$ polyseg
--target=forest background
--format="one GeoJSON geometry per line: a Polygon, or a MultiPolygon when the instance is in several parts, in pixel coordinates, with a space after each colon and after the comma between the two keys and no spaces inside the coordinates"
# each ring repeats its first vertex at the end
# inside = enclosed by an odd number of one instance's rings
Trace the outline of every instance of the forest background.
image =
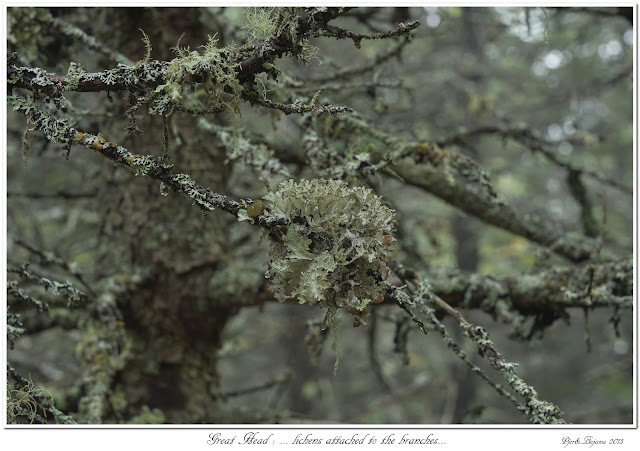
{"type": "Polygon", "coordinates": [[[633,11],[628,8],[8,8],[7,12],[7,412],[10,423],[337,423],[504,424],[523,423],[630,424],[633,419],[633,11]]]}

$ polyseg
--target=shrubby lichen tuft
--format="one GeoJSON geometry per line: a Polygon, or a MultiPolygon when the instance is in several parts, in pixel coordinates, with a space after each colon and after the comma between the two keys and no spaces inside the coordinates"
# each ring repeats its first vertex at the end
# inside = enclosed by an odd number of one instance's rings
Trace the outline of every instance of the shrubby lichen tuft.
{"type": "Polygon", "coordinates": [[[337,310],[343,309],[359,317],[364,315],[369,304],[381,301],[384,290],[384,282],[388,274],[387,261],[392,249],[390,245],[394,211],[382,204],[381,198],[365,187],[349,187],[344,181],[315,179],[296,182],[292,180],[281,183],[278,190],[264,196],[270,207],[270,214],[287,216],[290,223],[284,230],[265,232],[271,241],[270,252],[270,266],[266,276],[271,280],[275,297],[281,302],[294,297],[301,303],[317,304],[328,309],[324,324],[331,323],[337,310]]]}
{"type": "Polygon", "coordinates": [[[222,48],[217,47],[218,38],[209,36],[207,44],[203,46],[202,53],[185,48],[175,47],[174,49],[179,57],[171,61],[166,71],[166,83],[160,85],[155,88],[156,97],[149,113],[166,115],[173,111],[173,106],[189,109],[218,108],[226,107],[235,114],[239,114],[238,103],[242,87],[236,76],[237,72],[240,68],[239,64],[233,62],[239,58],[239,50],[237,46],[232,44],[222,48]],[[197,83],[201,83],[206,95],[207,102],[203,103],[197,99],[194,105],[191,96],[184,97],[185,88],[190,88],[194,90],[197,83]]]}

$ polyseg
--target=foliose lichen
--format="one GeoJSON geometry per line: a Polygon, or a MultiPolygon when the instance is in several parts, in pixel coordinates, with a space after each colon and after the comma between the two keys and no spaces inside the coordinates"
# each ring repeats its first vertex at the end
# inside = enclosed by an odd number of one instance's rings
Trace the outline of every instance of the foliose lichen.
{"type": "Polygon", "coordinates": [[[385,287],[384,282],[388,274],[387,261],[393,249],[389,244],[392,240],[394,211],[383,205],[381,198],[365,187],[349,187],[344,181],[315,179],[296,182],[292,180],[281,183],[278,190],[267,194],[264,199],[268,202],[270,214],[288,216],[290,224],[280,230],[272,230],[264,233],[270,238],[270,266],[266,276],[270,279],[275,297],[281,302],[293,297],[303,304],[317,304],[326,309],[325,325],[331,323],[338,309],[344,309],[359,318],[367,314],[367,306],[382,300],[385,287]]]}

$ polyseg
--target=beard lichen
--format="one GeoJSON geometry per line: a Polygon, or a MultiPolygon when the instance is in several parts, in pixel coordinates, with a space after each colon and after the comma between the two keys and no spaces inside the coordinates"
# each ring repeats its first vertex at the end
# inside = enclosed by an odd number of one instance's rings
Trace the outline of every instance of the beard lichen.
{"type": "Polygon", "coordinates": [[[301,304],[316,304],[327,310],[323,327],[331,326],[338,310],[342,309],[360,318],[367,313],[367,307],[372,303],[380,302],[384,293],[384,281],[388,274],[387,260],[393,250],[390,246],[394,211],[383,205],[381,198],[365,187],[349,187],[344,181],[315,179],[296,182],[292,180],[281,183],[278,190],[265,196],[271,214],[279,216],[284,215],[289,219],[289,224],[282,230],[264,232],[270,240],[270,265],[266,275],[270,280],[274,296],[282,302],[294,297],[301,304]]]}
{"type": "Polygon", "coordinates": [[[232,44],[222,48],[217,47],[218,39],[214,36],[209,36],[207,44],[202,47],[202,52],[192,51],[187,47],[183,48],[176,46],[174,50],[178,56],[170,62],[166,72],[166,83],[158,86],[155,90],[156,97],[153,105],[150,109],[150,113],[165,115],[170,114],[175,106],[190,111],[209,111],[226,108],[234,114],[239,114],[238,104],[242,88],[236,76],[241,66],[237,63],[240,53],[238,47],[232,44]],[[196,85],[202,86],[206,94],[206,102],[185,94],[187,89],[195,90],[196,85]]]}

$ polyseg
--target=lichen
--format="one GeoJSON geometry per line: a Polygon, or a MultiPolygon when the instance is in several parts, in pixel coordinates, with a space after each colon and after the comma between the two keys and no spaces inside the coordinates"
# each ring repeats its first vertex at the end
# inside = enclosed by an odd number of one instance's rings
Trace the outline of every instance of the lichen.
{"type": "MultiPolygon", "coordinates": [[[[303,8],[289,7],[253,7],[247,9],[246,17],[247,27],[247,36],[249,41],[258,44],[259,42],[260,56],[266,51],[273,49],[272,40],[282,35],[288,36],[293,46],[291,54],[305,64],[309,63],[312,59],[318,59],[317,55],[318,49],[311,44],[307,38],[299,36],[297,31],[299,24],[300,15],[303,11],[303,8]]],[[[269,71],[273,70],[278,71],[272,64],[267,62],[264,66],[269,71]]],[[[312,11],[312,16],[319,11],[312,11]]]]}
{"type": "Polygon", "coordinates": [[[266,39],[274,35],[277,29],[277,12],[276,8],[270,7],[249,7],[246,12],[246,20],[248,32],[248,38],[254,41],[266,39]]]}
{"type": "Polygon", "coordinates": [[[143,405],[141,409],[139,414],[133,417],[131,421],[132,424],[160,424],[165,423],[166,419],[164,413],[160,409],[156,408],[151,409],[147,405],[143,405]]]}
{"type": "Polygon", "coordinates": [[[237,162],[254,171],[258,176],[260,180],[267,180],[274,176],[281,176],[285,179],[291,178],[291,174],[286,166],[274,156],[275,152],[264,144],[253,142],[240,134],[238,129],[228,130],[217,127],[207,121],[203,118],[198,119],[198,125],[201,129],[214,132],[226,149],[227,162],[237,162]]]}
{"type": "Polygon", "coordinates": [[[388,171],[388,166],[397,155],[400,142],[395,142],[372,128],[369,124],[356,113],[348,115],[330,115],[321,120],[315,120],[313,126],[308,128],[304,136],[304,148],[306,152],[306,157],[314,171],[323,177],[347,180],[347,181],[370,176],[384,169],[388,171]]]}
{"type": "Polygon", "coordinates": [[[192,198],[194,204],[196,204],[201,208],[207,210],[214,210],[214,205],[209,200],[207,191],[201,187],[194,181],[191,178],[188,174],[180,173],[172,177],[172,181],[178,184],[183,192],[187,195],[192,198]]]}
{"type": "Polygon", "coordinates": [[[222,48],[217,47],[218,38],[209,36],[207,44],[202,47],[202,53],[185,48],[174,47],[178,57],[171,61],[166,70],[166,82],[156,87],[154,92],[156,96],[153,106],[148,110],[152,114],[169,115],[175,107],[190,110],[201,110],[227,108],[234,114],[239,114],[238,104],[242,88],[236,76],[240,66],[235,62],[238,58],[239,51],[237,45],[228,45],[222,48]],[[186,95],[185,89],[194,89],[197,84],[201,84],[207,94],[206,103],[199,99],[194,102],[194,96],[186,95]]]}
{"type": "Polygon", "coordinates": [[[367,306],[383,294],[388,273],[387,260],[393,250],[388,244],[391,239],[394,211],[383,205],[381,198],[365,187],[349,187],[344,181],[315,179],[296,182],[292,180],[281,183],[278,190],[264,196],[269,206],[269,214],[286,216],[291,223],[285,228],[264,233],[271,240],[270,253],[270,267],[267,273],[275,297],[281,302],[294,297],[300,304],[317,304],[326,309],[325,325],[331,323],[338,309],[343,309],[359,318],[367,314],[367,306]]]}

